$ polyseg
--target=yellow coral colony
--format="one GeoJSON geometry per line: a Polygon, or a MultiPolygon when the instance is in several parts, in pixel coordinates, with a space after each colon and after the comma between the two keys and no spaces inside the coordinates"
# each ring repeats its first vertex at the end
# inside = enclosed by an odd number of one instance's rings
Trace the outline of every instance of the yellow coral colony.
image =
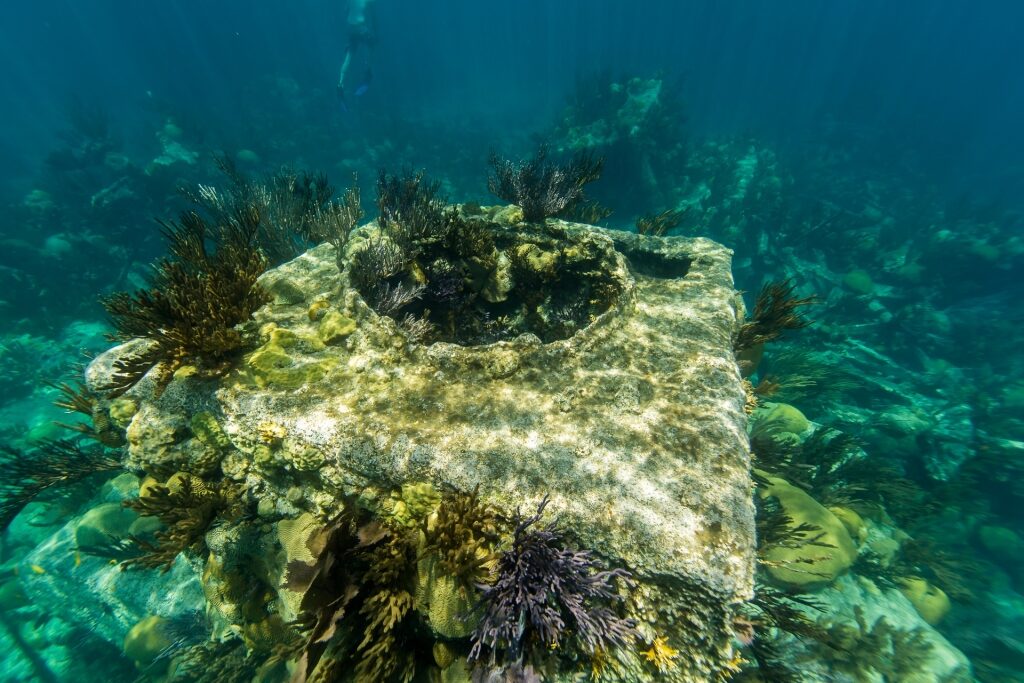
{"type": "Polygon", "coordinates": [[[656,667],[658,671],[663,673],[668,671],[675,666],[674,661],[679,655],[679,651],[667,644],[667,638],[661,636],[657,636],[649,649],[643,653],[644,657],[656,667]]]}

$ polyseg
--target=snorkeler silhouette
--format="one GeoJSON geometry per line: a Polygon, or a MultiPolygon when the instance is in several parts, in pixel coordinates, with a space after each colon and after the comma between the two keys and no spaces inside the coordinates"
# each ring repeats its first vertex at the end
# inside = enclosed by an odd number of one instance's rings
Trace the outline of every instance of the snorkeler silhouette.
{"type": "Polygon", "coordinates": [[[358,64],[358,79],[352,91],[353,96],[361,96],[368,90],[372,77],[370,60],[376,41],[376,18],[374,10],[375,0],[349,0],[347,23],[348,27],[348,43],[340,72],[337,91],[343,107],[347,112],[348,106],[347,80],[354,63],[358,64]]]}

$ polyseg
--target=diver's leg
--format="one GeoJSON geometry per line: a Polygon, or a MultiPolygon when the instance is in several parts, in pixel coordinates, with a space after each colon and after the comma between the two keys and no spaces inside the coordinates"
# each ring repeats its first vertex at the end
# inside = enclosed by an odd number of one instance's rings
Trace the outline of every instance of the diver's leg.
{"type": "Polygon", "coordinates": [[[350,44],[346,51],[340,71],[338,85],[339,92],[343,92],[347,73],[350,67],[352,59],[352,52],[353,52],[351,44],[350,44]]]}

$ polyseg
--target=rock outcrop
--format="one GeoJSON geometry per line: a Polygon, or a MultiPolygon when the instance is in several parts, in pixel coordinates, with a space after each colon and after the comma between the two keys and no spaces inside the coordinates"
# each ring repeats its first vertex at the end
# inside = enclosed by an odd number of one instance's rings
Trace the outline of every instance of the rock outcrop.
{"type": "MultiPolygon", "coordinates": [[[[512,279],[503,254],[537,270],[539,281],[562,268],[575,273],[582,306],[593,306],[599,288],[603,303],[587,324],[546,341],[531,332],[488,344],[419,343],[399,322],[370,308],[338,266],[333,246],[323,245],[265,274],[260,281],[271,296],[247,331],[254,347],[227,375],[212,381],[180,371],[159,398],[145,379],[128,394],[138,406],[127,428],[129,467],[162,480],[178,471],[235,482],[248,492],[265,522],[286,524],[302,515],[329,520],[347,499],[384,516],[394,514],[398,491],[428,482],[437,490],[479,491],[480,500],[505,514],[532,510],[547,495],[547,514],[557,518],[579,546],[632,573],[638,583],[626,607],[639,624],[639,652],[660,637],[683,653],[665,673],[667,680],[711,680],[734,662],[731,627],[735,606],[753,594],[754,523],[743,389],[731,346],[743,306],[733,287],[729,250],[707,239],[655,238],[553,220],[544,229],[501,219],[515,213],[505,209],[487,213],[500,253],[481,287],[511,310],[526,284],[512,279]]],[[[95,360],[86,376],[97,385],[122,350],[119,346],[95,360]]],[[[634,672],[624,669],[625,679],[641,680],[653,673],[637,655],[634,672]]],[[[360,228],[346,248],[356,250],[373,226],[360,228]]],[[[540,305],[536,316],[555,315],[540,305]]]]}

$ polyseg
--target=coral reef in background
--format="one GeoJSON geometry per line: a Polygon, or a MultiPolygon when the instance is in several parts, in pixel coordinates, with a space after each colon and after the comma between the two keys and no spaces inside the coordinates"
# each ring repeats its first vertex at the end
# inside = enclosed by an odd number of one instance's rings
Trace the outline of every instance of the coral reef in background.
{"type": "Polygon", "coordinates": [[[689,147],[685,129],[686,115],[679,84],[658,74],[650,77],[616,78],[609,70],[581,77],[567,99],[566,108],[548,136],[559,151],[570,153],[587,152],[605,157],[604,179],[596,191],[599,199],[624,216],[641,215],[656,206],[675,206],[674,187],[685,182],[681,172],[685,166],[689,147]],[[628,194],[618,190],[623,187],[630,187],[628,194]]]}

